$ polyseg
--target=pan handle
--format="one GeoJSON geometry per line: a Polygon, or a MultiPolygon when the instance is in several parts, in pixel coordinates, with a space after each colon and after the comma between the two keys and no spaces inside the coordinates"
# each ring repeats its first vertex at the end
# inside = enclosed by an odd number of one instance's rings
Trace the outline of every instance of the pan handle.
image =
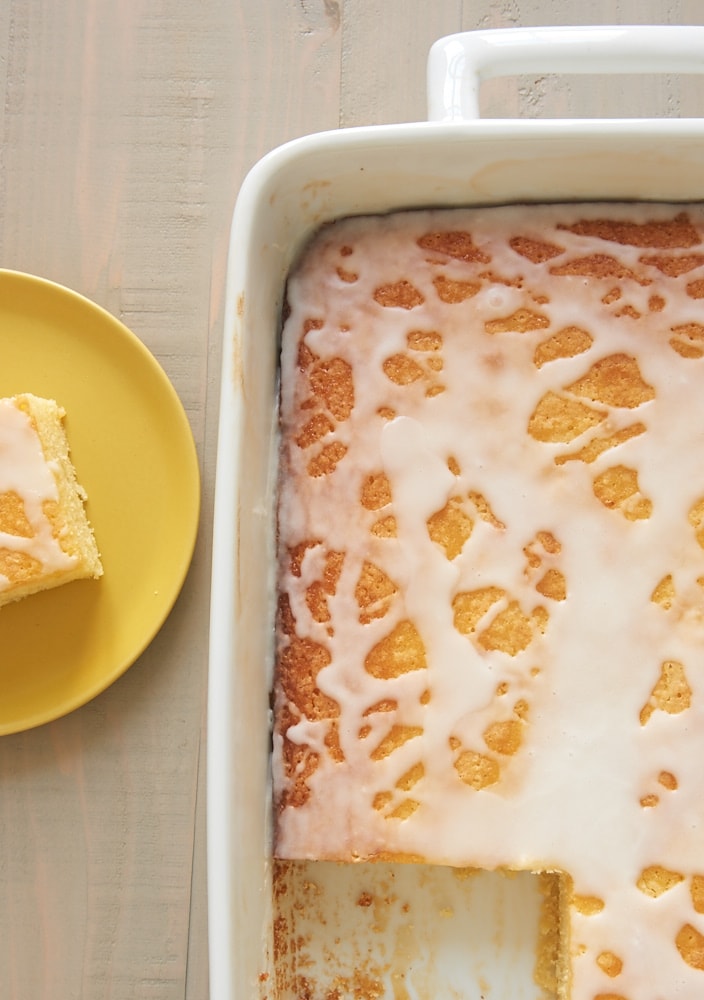
{"type": "Polygon", "coordinates": [[[460,121],[479,118],[479,89],[483,80],[496,76],[530,73],[704,73],[704,26],[617,25],[613,26],[553,27],[527,27],[473,31],[454,34],[438,39],[430,49],[427,68],[428,117],[430,121],[460,121]]]}

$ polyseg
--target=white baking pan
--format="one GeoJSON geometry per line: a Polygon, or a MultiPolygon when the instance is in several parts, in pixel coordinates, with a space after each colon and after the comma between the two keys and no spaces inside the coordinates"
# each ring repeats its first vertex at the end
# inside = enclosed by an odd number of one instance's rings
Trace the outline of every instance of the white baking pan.
{"type": "Polygon", "coordinates": [[[303,242],[317,226],[336,217],[414,207],[578,200],[701,200],[704,196],[704,123],[698,119],[478,120],[477,89],[482,78],[496,74],[544,72],[704,72],[704,27],[600,27],[516,29],[449,36],[432,47],[428,68],[430,122],[328,132],[292,142],[268,154],[248,175],[240,192],[233,221],[228,279],[215,511],[209,694],[208,779],[209,924],[212,1000],[315,1000],[329,996],[444,997],[534,1000],[537,990],[532,981],[538,896],[532,876],[463,878],[452,872],[422,867],[309,865],[288,871],[280,899],[272,900],[269,797],[269,710],[274,592],[274,453],[277,395],[277,331],[286,275],[303,242]],[[273,967],[274,922],[278,920],[289,952],[273,967]]]}

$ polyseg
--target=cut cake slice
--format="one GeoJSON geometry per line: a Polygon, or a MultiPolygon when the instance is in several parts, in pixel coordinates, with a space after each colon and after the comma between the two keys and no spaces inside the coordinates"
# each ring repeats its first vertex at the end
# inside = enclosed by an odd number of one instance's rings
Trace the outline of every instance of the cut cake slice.
{"type": "Polygon", "coordinates": [[[24,393],[0,400],[0,607],[29,595],[79,579],[99,578],[103,571],[99,552],[84,506],[86,495],[76,476],[63,423],[65,411],[53,400],[24,393]]]}

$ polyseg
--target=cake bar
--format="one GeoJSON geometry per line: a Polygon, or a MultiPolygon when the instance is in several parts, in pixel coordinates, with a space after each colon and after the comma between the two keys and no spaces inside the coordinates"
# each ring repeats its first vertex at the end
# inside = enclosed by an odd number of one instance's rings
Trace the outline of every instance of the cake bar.
{"type": "Polygon", "coordinates": [[[76,478],[63,425],[64,411],[55,401],[24,393],[0,400],[0,607],[29,595],[75,580],[102,576],[100,555],[84,507],[86,495],[76,478]]]}
{"type": "Polygon", "coordinates": [[[415,862],[542,873],[548,880],[546,938],[554,952],[549,975],[541,962],[540,983],[569,1000],[699,1000],[704,994],[704,314],[704,209],[700,205],[586,204],[437,210],[342,220],[319,231],[288,281],[281,361],[281,447],[278,514],[279,576],[273,746],[275,853],[282,859],[415,862]]]}

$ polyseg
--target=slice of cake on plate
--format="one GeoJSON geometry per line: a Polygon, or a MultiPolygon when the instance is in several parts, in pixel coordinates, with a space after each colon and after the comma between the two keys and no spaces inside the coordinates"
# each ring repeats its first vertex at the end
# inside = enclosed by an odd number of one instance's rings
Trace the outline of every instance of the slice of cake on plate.
{"type": "Polygon", "coordinates": [[[92,529],[85,511],[85,492],[78,482],[69,452],[69,445],[63,425],[64,411],[55,401],[27,393],[0,399],[0,606],[30,595],[74,580],[101,577],[102,565],[92,529]]]}

